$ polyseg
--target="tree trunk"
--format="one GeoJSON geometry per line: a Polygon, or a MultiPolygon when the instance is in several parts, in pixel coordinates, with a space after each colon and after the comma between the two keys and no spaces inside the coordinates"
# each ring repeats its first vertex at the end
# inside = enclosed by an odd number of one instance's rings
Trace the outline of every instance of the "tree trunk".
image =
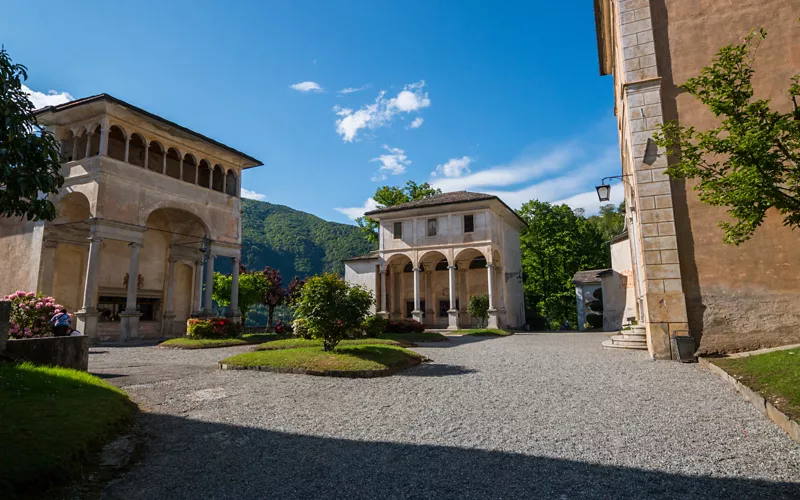
{"type": "Polygon", "coordinates": [[[275,307],[274,305],[269,305],[268,308],[268,326],[267,330],[270,332],[274,331],[273,330],[273,315],[275,307]]]}

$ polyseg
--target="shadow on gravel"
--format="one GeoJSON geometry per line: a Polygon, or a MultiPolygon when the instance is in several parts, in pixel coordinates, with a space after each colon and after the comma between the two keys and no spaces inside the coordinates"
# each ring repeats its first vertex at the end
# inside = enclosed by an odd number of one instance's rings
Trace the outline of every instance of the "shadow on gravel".
{"type": "Polygon", "coordinates": [[[150,413],[142,415],[144,425],[152,437],[142,461],[126,475],[107,486],[102,498],[114,499],[221,498],[345,498],[349,499],[372,498],[640,498],[723,498],[730,499],[761,498],[800,499],[800,484],[731,478],[700,477],[510,453],[441,446],[356,441],[316,437],[198,421],[150,413]]]}
{"type": "Polygon", "coordinates": [[[430,363],[424,363],[408,370],[395,373],[394,376],[423,377],[437,377],[452,376],[468,374],[477,372],[478,370],[462,366],[430,363]]]}
{"type": "Polygon", "coordinates": [[[463,345],[504,338],[503,336],[476,336],[472,335],[466,336],[452,336],[447,336],[447,342],[415,342],[419,347],[432,348],[448,348],[457,347],[463,345]]]}

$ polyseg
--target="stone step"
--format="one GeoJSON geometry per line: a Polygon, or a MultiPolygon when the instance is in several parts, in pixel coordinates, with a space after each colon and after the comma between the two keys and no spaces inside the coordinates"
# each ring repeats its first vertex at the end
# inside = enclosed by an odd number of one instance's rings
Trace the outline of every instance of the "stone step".
{"type": "Polygon", "coordinates": [[[647,348],[646,342],[630,341],[619,341],[607,340],[602,342],[602,346],[605,348],[618,348],[627,349],[646,350],[647,348]]]}
{"type": "Polygon", "coordinates": [[[631,327],[631,331],[635,334],[642,334],[642,335],[646,334],[646,327],[643,325],[632,325],[631,327]]]}
{"type": "Polygon", "coordinates": [[[642,334],[642,335],[626,333],[621,334],[612,336],[611,339],[615,341],[639,341],[646,342],[646,335],[642,334]]]}

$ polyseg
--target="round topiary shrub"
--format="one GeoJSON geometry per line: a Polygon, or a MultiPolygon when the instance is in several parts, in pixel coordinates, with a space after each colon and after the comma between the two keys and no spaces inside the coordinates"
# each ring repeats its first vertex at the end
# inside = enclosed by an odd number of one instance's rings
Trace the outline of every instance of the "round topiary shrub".
{"type": "Polygon", "coordinates": [[[388,322],[383,317],[376,315],[371,315],[366,318],[362,324],[361,327],[367,337],[374,338],[386,331],[388,322]]]}
{"type": "Polygon", "coordinates": [[[231,338],[238,337],[242,332],[241,325],[227,318],[208,318],[206,319],[194,318],[187,321],[187,336],[196,339],[210,339],[231,338]]]}
{"type": "Polygon", "coordinates": [[[388,320],[386,324],[385,333],[397,334],[410,333],[420,333],[424,332],[425,328],[423,324],[413,319],[394,319],[392,320],[388,320]]]}

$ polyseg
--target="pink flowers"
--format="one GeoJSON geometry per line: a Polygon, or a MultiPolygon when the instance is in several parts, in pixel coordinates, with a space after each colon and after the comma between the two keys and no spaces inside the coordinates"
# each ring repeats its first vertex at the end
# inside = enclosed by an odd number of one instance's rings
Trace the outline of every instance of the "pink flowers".
{"type": "Polygon", "coordinates": [[[48,321],[62,305],[57,304],[54,298],[31,292],[27,292],[19,290],[4,297],[4,299],[10,301],[12,305],[9,332],[10,338],[27,338],[50,335],[52,331],[52,326],[48,321]]]}

